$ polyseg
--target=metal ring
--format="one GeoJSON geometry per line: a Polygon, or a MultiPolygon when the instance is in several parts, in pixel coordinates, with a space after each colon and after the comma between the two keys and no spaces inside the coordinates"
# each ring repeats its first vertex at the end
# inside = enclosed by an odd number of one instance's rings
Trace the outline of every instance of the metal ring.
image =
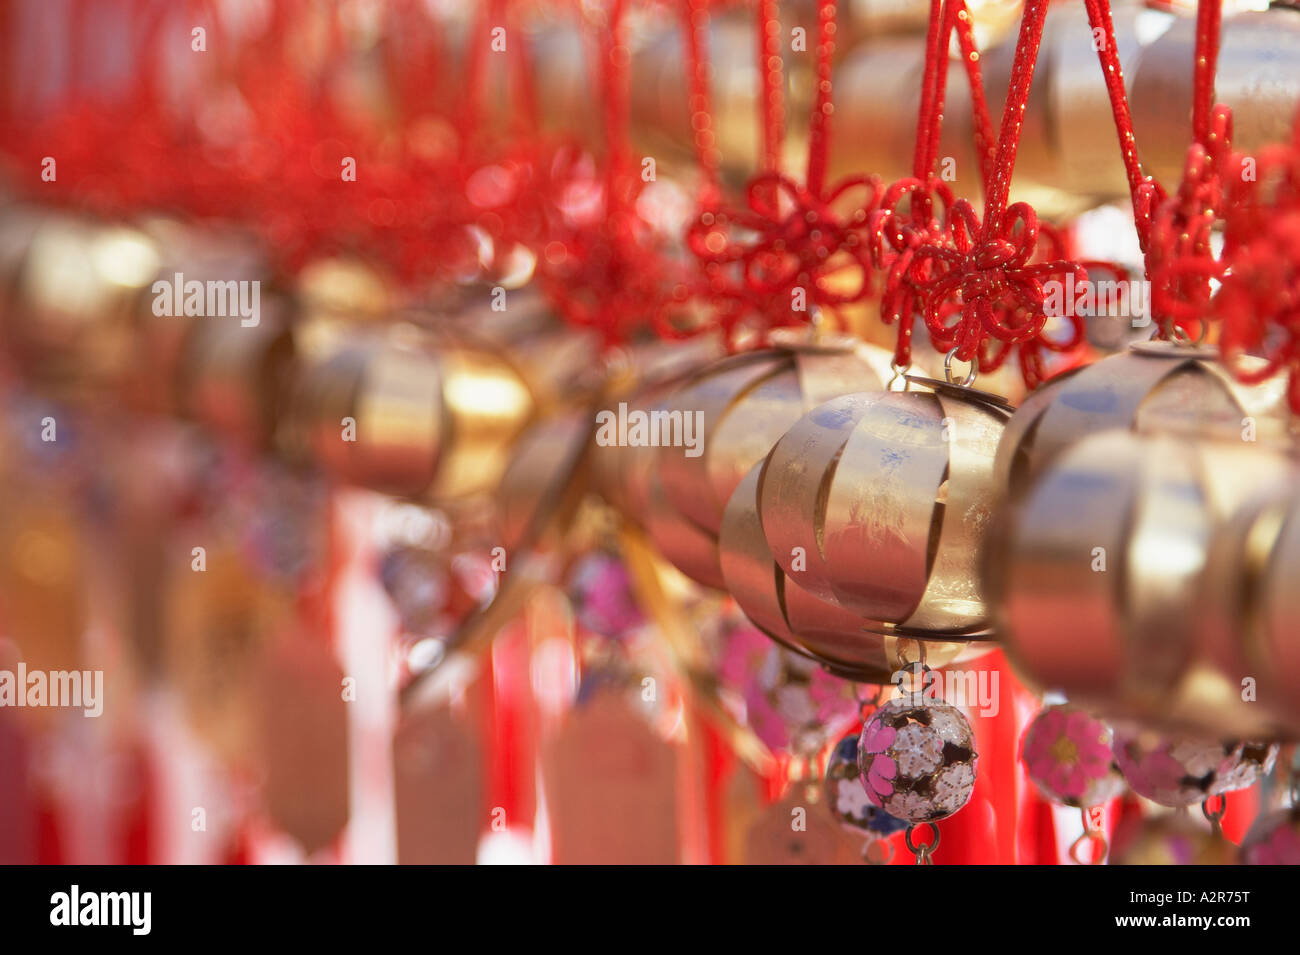
{"type": "Polygon", "coordinates": [[[1213,825],[1217,827],[1226,813],[1226,796],[1219,794],[1219,795],[1207,797],[1201,804],[1202,812],[1205,818],[1213,825]],[[1219,801],[1216,809],[1210,809],[1211,801],[1215,799],[1219,801]]]}
{"type": "Polygon", "coordinates": [[[911,365],[902,366],[895,361],[891,360],[890,367],[893,374],[886,386],[886,391],[898,391],[905,392],[910,389],[910,382],[907,377],[911,370],[911,365]],[[901,388],[894,388],[895,384],[901,382],[901,388]]]}
{"type": "Polygon", "coordinates": [[[1101,830],[1087,829],[1072,844],[1069,850],[1069,856],[1077,865],[1100,865],[1104,862],[1109,848],[1105,835],[1101,830]],[[1091,859],[1087,862],[1080,858],[1080,851],[1085,844],[1091,844],[1096,847],[1091,859]]]}
{"type": "Polygon", "coordinates": [[[896,648],[897,652],[895,670],[902,670],[918,665],[924,669],[928,669],[926,660],[927,656],[926,640],[910,638],[901,638],[896,648]],[[915,661],[908,660],[903,643],[903,639],[909,639],[917,645],[918,657],[915,661]]]}
{"type": "Polygon", "coordinates": [[[970,387],[976,379],[978,372],[978,359],[972,360],[966,376],[960,381],[954,379],[952,372],[952,362],[958,353],[958,348],[954,348],[945,355],[944,366],[945,378],[949,384],[964,387],[970,387]]]}
{"type": "Polygon", "coordinates": [[[905,832],[905,844],[908,849],[919,857],[923,855],[927,857],[935,851],[940,844],[941,834],[939,827],[933,822],[922,823],[909,825],[905,832]],[[922,843],[918,846],[913,840],[913,832],[923,825],[929,826],[935,836],[932,843],[922,843]]]}
{"type": "Polygon", "coordinates": [[[1208,335],[1209,322],[1202,319],[1199,323],[1199,334],[1194,338],[1186,333],[1179,325],[1171,320],[1157,324],[1151,335],[1151,340],[1165,340],[1177,345],[1188,347],[1198,347],[1204,345],[1208,335]]]}
{"type": "Polygon", "coordinates": [[[895,854],[895,846],[890,840],[876,837],[868,839],[864,844],[861,853],[864,862],[869,865],[887,865],[891,863],[895,854]],[[878,859],[873,859],[871,854],[873,849],[881,853],[882,857],[878,859]]]}

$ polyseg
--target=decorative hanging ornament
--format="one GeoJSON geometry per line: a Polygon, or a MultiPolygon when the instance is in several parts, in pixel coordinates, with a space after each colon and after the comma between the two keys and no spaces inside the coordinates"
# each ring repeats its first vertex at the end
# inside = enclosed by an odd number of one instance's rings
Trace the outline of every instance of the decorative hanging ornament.
{"type": "Polygon", "coordinates": [[[1248,688],[1254,701],[1249,705],[1267,710],[1287,735],[1300,734],[1300,640],[1296,639],[1297,602],[1300,597],[1294,582],[1300,578],[1300,498],[1293,480],[1258,496],[1229,526],[1216,535],[1205,577],[1207,591],[1205,623],[1206,645],[1212,648],[1222,670],[1240,675],[1243,692],[1248,688]]]}
{"type": "Polygon", "coordinates": [[[734,492],[725,511],[719,542],[721,566],[727,589],[750,620],[776,642],[813,656],[832,672],[858,682],[885,685],[904,664],[924,658],[932,666],[945,665],[969,647],[965,640],[926,639],[923,643],[915,637],[877,633],[865,628],[866,621],[859,615],[813,595],[779,567],[764,536],[759,514],[758,492],[762,463],[755,465],[734,492]]]}
{"type": "Polygon", "coordinates": [[[1188,737],[1169,737],[1146,731],[1119,728],[1115,733],[1113,748],[1116,761],[1129,786],[1140,795],[1165,806],[1184,807],[1202,803],[1211,797],[1251,786],[1262,776],[1271,772],[1278,753],[1278,745],[1252,742],[1224,743],[1188,737]]]}
{"type": "Polygon", "coordinates": [[[1176,729],[1246,738],[1277,735],[1283,724],[1272,701],[1256,702],[1243,698],[1243,679],[1260,675],[1241,664],[1239,617],[1228,628],[1218,624],[1239,607],[1240,594],[1225,595],[1210,562],[1216,539],[1251,498],[1289,486],[1295,477],[1287,457],[1245,442],[1198,442],[1163,435],[1143,436],[1114,429],[1080,440],[1057,458],[1013,505],[1000,512],[984,568],[1000,634],[1020,672],[1039,686],[1059,689],[1079,705],[1176,729]]]}
{"type": "Polygon", "coordinates": [[[935,348],[972,365],[972,373],[995,371],[1016,351],[1026,387],[1035,388],[1048,374],[1046,354],[1072,350],[1083,341],[1083,321],[1075,317],[1050,330],[1043,285],[1051,281],[1087,281],[1084,265],[1063,258],[1064,244],[1056,230],[1039,224],[1034,208],[1023,202],[1008,205],[1009,188],[1039,50],[1047,4],[1044,0],[1026,0],[1000,129],[996,144],[971,31],[971,18],[962,0],[932,0],[912,177],[890,185],[870,219],[869,228],[874,264],[886,272],[881,311],[884,322],[898,325],[897,363],[908,364],[915,319],[920,316],[935,348]],[[955,29],[970,80],[977,153],[985,199],[982,219],[969,199],[957,198],[936,173],[946,85],[948,44],[955,29]]]}
{"type": "Polygon", "coordinates": [[[1022,737],[1021,757],[1027,768],[1029,777],[1049,799],[1071,807],[1083,809],[1101,805],[1120,794],[1124,787],[1124,780],[1112,755],[1112,731],[1103,723],[1082,710],[1069,706],[1052,706],[1044,709],[1032,721],[1022,737]]]}
{"type": "Polygon", "coordinates": [[[1231,178],[1233,196],[1224,213],[1224,267],[1220,272],[1221,287],[1211,303],[1216,317],[1221,321],[1221,343],[1232,370],[1242,381],[1251,382],[1280,371],[1289,376],[1288,394],[1291,411],[1300,415],[1300,326],[1295,319],[1300,305],[1300,109],[1296,110],[1290,142],[1260,151],[1256,176],[1231,178]],[[1262,368],[1240,363],[1243,355],[1262,354],[1267,358],[1262,368]]]}
{"type": "Polygon", "coordinates": [[[689,577],[711,588],[725,589],[717,541],[727,501],[743,477],[798,417],[829,397],[865,387],[884,388],[892,375],[886,350],[841,338],[813,344],[793,335],[770,349],[724,359],[687,380],[681,387],[639,405],[634,399],[606,412],[604,428],[597,431],[598,457],[606,458],[607,470],[629,486],[620,491],[627,516],[641,524],[663,555],[689,577]]]}
{"type": "Polygon", "coordinates": [[[858,757],[860,732],[853,732],[840,739],[831,752],[826,771],[825,786],[829,811],[835,820],[846,829],[867,835],[872,841],[882,840],[907,828],[908,822],[890,815],[873,803],[862,783],[858,757]]]}
{"type": "Polygon", "coordinates": [[[772,556],[787,577],[816,597],[864,617],[864,628],[883,635],[960,640],[987,635],[988,613],[979,579],[979,552],[1000,491],[993,477],[993,457],[1009,408],[996,396],[939,382],[913,380],[934,390],[844,395],[815,408],[796,423],[770,450],[757,481],[761,526],[772,556]]]}
{"type": "Polygon", "coordinates": [[[699,264],[698,297],[710,306],[730,342],[742,326],[764,333],[773,328],[836,318],[841,309],[864,301],[871,292],[872,265],[866,240],[866,225],[882,194],[881,182],[874,176],[852,176],[830,185],[826,181],[831,120],[837,0],[817,0],[818,22],[814,93],[809,125],[806,175],[800,184],[780,170],[785,121],[781,55],[776,39],[781,31],[776,2],[758,4],[759,100],[763,144],[761,172],[746,184],[744,206],[731,208],[722,204],[712,130],[710,70],[702,29],[708,24],[704,0],[692,0],[687,25],[687,45],[692,75],[691,116],[697,158],[704,176],[699,215],[687,231],[687,246],[699,264]]]}
{"type": "Polygon", "coordinates": [[[285,449],[297,459],[310,458],[346,481],[386,492],[413,495],[428,493],[443,499],[494,489],[506,469],[509,449],[533,414],[533,399],[519,374],[492,351],[446,342],[409,326],[398,326],[384,332],[322,348],[305,356],[292,392],[282,434],[285,449]]]}
{"type": "MultiPolygon", "coordinates": [[[[1014,495],[1066,448],[1092,433],[1119,427],[1143,434],[1163,433],[1285,448],[1290,446],[1290,422],[1285,399],[1285,381],[1279,376],[1246,386],[1233,379],[1213,348],[1150,340],[1131,346],[1128,351],[1056,377],[1024,401],[1007,425],[997,451],[996,476],[1014,495]]],[[[1260,359],[1245,358],[1242,366],[1260,369],[1266,364],[1260,359]]]]}
{"type": "Polygon", "coordinates": [[[730,695],[743,712],[743,721],[769,750],[809,758],[822,752],[830,740],[856,722],[858,707],[852,683],[828,673],[813,661],[772,643],[766,635],[742,619],[738,625],[726,626],[718,641],[716,671],[719,688],[730,695]]]}
{"type": "Polygon", "coordinates": [[[963,808],[973,792],[978,757],[972,727],[960,710],[920,693],[903,695],[881,706],[865,723],[859,740],[858,763],[861,782],[871,803],[896,818],[913,824],[937,822],[963,808]]]}
{"type": "Polygon", "coordinates": [[[578,622],[587,629],[608,639],[621,639],[643,624],[646,619],[637,605],[626,566],[616,555],[602,551],[594,551],[581,558],[569,572],[568,587],[578,622]]]}

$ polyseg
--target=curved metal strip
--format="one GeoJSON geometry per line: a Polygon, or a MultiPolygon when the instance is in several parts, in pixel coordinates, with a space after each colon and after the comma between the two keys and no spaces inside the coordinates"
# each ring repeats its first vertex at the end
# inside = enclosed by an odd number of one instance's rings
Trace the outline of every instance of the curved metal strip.
{"type": "Polygon", "coordinates": [[[1007,415],[993,407],[960,399],[955,393],[940,392],[936,394],[943,416],[943,431],[947,438],[948,454],[947,476],[941,491],[938,538],[932,542],[933,550],[924,592],[911,615],[900,625],[908,630],[947,632],[985,627],[988,615],[980,574],[980,563],[985,537],[1002,491],[995,472],[995,454],[1007,415]]]}
{"type": "Polygon", "coordinates": [[[834,598],[842,606],[877,620],[895,624],[910,614],[925,590],[929,567],[928,553],[936,500],[948,463],[948,449],[942,433],[940,406],[935,395],[911,392],[878,394],[850,433],[826,493],[821,530],[834,598]]]}

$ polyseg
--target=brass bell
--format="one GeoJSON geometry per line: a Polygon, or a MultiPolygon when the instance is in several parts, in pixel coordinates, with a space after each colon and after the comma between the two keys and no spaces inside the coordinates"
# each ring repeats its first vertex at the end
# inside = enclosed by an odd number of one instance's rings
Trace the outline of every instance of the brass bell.
{"type": "Polygon", "coordinates": [[[1300,602],[1294,583],[1300,575],[1300,500],[1293,475],[1291,483],[1274,485],[1215,537],[1207,575],[1208,611],[1204,619],[1206,652],[1222,670],[1236,678],[1238,693],[1249,697],[1254,705],[1273,714],[1292,736],[1300,736],[1300,602]]]}
{"type": "MultiPolygon", "coordinates": [[[[1129,350],[1053,379],[1024,401],[1007,426],[996,457],[997,480],[1015,494],[1065,448],[1089,434],[1111,428],[1125,428],[1144,433],[1161,432],[1196,438],[1219,438],[1239,442],[1244,439],[1272,445],[1290,446],[1289,419],[1285,395],[1285,376],[1279,375],[1251,387],[1237,382],[1219,360],[1217,349],[1157,341],[1132,344],[1129,350]]],[[[1253,369],[1263,360],[1245,357],[1242,362],[1253,369]]]]}
{"type": "Polygon", "coordinates": [[[1248,616],[1240,594],[1231,607],[1215,582],[1210,557],[1213,541],[1249,501],[1294,482],[1294,472],[1286,455],[1244,443],[1193,441],[1169,435],[1143,435],[1116,429],[1082,439],[1059,456],[999,518],[985,565],[1001,634],[1014,663],[1033,684],[1063,691],[1075,702],[1118,716],[1219,736],[1265,738],[1281,729],[1278,721],[1262,704],[1243,701],[1242,677],[1260,674],[1243,672],[1233,647],[1248,616]],[[1216,633],[1210,621],[1226,621],[1216,633]]]}
{"type": "MultiPolygon", "coordinates": [[[[755,465],[736,488],[725,510],[719,541],[721,570],[726,587],[747,617],[773,640],[817,659],[832,672],[859,682],[880,684],[889,682],[892,674],[907,662],[921,659],[922,649],[913,638],[886,635],[868,630],[861,616],[812,595],[785,573],[773,558],[759,520],[758,503],[760,463],[755,465]]],[[[952,661],[966,644],[929,641],[924,649],[927,666],[938,667],[952,661]]]]}
{"type": "Polygon", "coordinates": [[[511,450],[508,464],[495,495],[503,541],[508,552],[532,543],[552,524],[568,525],[588,484],[586,463],[591,439],[590,421],[584,412],[574,411],[542,418],[525,430],[511,450]]]}
{"type": "Polygon", "coordinates": [[[406,325],[379,332],[349,336],[302,359],[281,438],[287,452],[298,459],[312,459],[345,481],[391,493],[449,499],[490,491],[497,486],[506,466],[508,450],[532,415],[532,398],[518,374],[493,353],[467,346],[439,343],[425,333],[406,325]]]}
{"type": "Polygon", "coordinates": [[[9,210],[0,233],[0,249],[12,286],[3,291],[12,297],[3,310],[5,346],[40,388],[74,400],[117,388],[138,356],[135,339],[135,313],[142,301],[147,309],[148,291],[160,262],[158,248],[144,232],[127,226],[105,226],[67,215],[9,210]],[[18,250],[24,239],[27,243],[23,253],[18,250]]]}
{"type": "Polygon", "coordinates": [[[889,635],[969,639],[987,632],[988,617],[977,564],[986,528],[1001,491],[992,469],[995,450],[1010,409],[1000,398],[972,390],[934,382],[934,390],[846,395],[814,408],[791,428],[768,454],[758,481],[759,511],[768,548],[783,572],[810,593],[867,619],[866,626],[889,635]]]}
{"type": "Polygon", "coordinates": [[[815,343],[776,336],[776,347],[721,360],[664,397],[661,408],[699,421],[700,431],[696,447],[656,447],[646,478],[646,510],[636,515],[665,556],[696,581],[721,590],[724,586],[717,551],[717,537],[728,501],[750,468],[763,458],[780,436],[806,412],[830,397],[848,392],[884,388],[892,376],[889,351],[847,339],[830,339],[815,343]]]}

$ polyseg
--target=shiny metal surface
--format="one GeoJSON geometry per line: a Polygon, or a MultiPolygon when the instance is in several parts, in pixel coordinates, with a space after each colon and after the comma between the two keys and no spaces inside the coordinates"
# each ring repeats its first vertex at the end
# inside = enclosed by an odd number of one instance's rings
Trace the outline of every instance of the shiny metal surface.
{"type": "MultiPolygon", "coordinates": [[[[819,659],[834,672],[865,683],[885,683],[906,661],[919,659],[921,651],[915,639],[883,635],[879,625],[817,597],[788,577],[772,558],[757,512],[760,465],[755,465],[738,486],[726,508],[719,541],[721,564],[726,587],[752,622],[778,642],[789,644],[819,659]]],[[[926,662],[935,667],[948,663],[964,649],[963,643],[926,641],[926,662]]]]}
{"type": "Polygon", "coordinates": [[[989,592],[1010,658],[1032,684],[1065,692],[1072,700],[1105,712],[1176,728],[1253,738],[1283,731],[1276,707],[1242,700],[1242,678],[1268,681],[1243,659],[1246,591],[1232,557],[1216,556],[1253,501],[1295,482],[1293,466],[1286,456],[1263,447],[1114,429],[1089,436],[1063,451],[1001,516],[985,568],[989,592]]]}
{"type": "Polygon", "coordinates": [[[398,326],[377,334],[350,339],[347,344],[303,357],[280,440],[293,457],[315,460],[345,480],[390,493],[450,498],[486,492],[496,487],[506,466],[508,450],[533,413],[530,395],[515,371],[494,355],[461,346],[434,349],[428,338],[415,329],[398,326]],[[345,439],[345,417],[355,420],[355,440],[345,439]]]}
{"type": "MultiPolygon", "coordinates": [[[[1112,428],[1242,442],[1247,418],[1251,419],[1256,443],[1286,450],[1293,446],[1292,425],[1285,399],[1285,377],[1275,376],[1257,385],[1242,385],[1219,363],[1216,350],[1149,341],[1049,382],[1032,395],[1012,417],[998,448],[995,466],[996,479],[1015,495],[1065,449],[1090,434],[1112,428]]],[[[1247,364],[1257,364],[1260,359],[1243,359],[1247,364]]]]}
{"type": "Polygon", "coordinates": [[[945,393],[890,392],[842,397],[815,408],[779,441],[765,463],[759,486],[760,512],[769,549],[784,572],[810,592],[874,621],[913,633],[951,636],[984,628],[986,618],[976,566],[991,507],[998,494],[991,462],[1006,411],[948,389],[945,393]]]}

